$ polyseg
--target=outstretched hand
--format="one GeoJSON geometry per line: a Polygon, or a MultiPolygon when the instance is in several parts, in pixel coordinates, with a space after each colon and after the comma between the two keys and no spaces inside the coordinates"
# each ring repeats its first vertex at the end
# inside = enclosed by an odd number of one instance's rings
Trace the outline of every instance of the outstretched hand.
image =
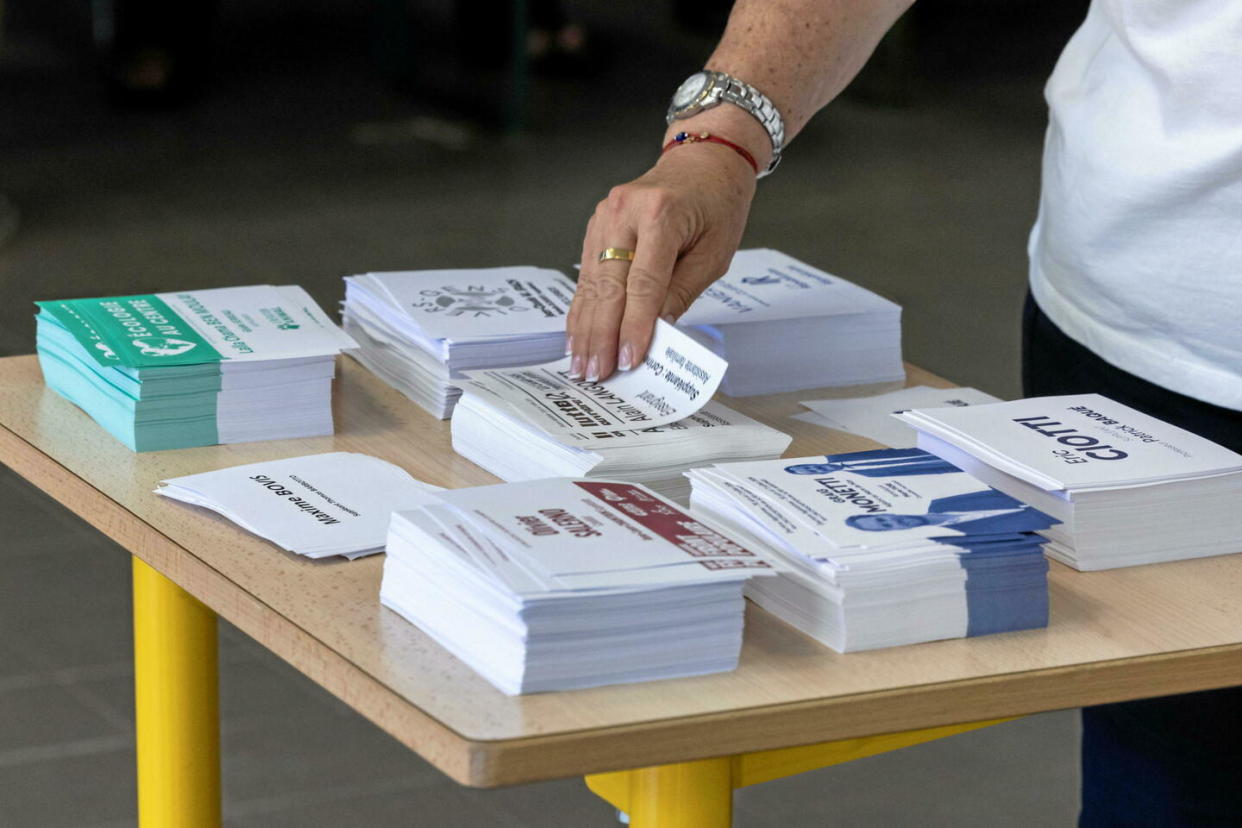
{"type": "Polygon", "coordinates": [[[657,318],[674,321],[686,311],[699,294],[726,271],[740,241],[756,186],[754,171],[748,163],[728,147],[703,143],[666,152],[648,172],[631,182],[613,188],[591,216],[584,239],[578,287],[567,321],[567,353],[571,354],[571,377],[603,381],[616,370],[630,370],[645,358],[657,318]],[[635,251],[633,260],[599,261],[600,253],[609,247],[635,251]]]}

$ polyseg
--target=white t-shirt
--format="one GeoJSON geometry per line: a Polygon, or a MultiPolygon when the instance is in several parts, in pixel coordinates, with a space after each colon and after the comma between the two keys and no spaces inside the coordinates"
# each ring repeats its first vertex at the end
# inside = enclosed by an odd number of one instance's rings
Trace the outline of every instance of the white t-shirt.
{"type": "Polygon", "coordinates": [[[1117,367],[1169,389],[1221,406],[1242,410],[1242,0],[1093,0],[1087,19],[1068,44],[1045,90],[1051,117],[1045,148],[1040,213],[1030,240],[1031,288],[1040,307],[1066,334],[1117,367]]]}

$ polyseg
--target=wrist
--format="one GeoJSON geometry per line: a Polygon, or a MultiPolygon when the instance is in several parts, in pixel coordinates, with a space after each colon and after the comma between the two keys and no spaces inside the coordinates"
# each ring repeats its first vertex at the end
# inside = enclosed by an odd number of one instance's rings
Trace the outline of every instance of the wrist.
{"type": "Polygon", "coordinates": [[[712,143],[732,150],[738,157],[742,158],[751,169],[756,178],[760,177],[760,170],[757,163],[752,154],[743,147],[722,137],[707,132],[691,133],[683,131],[677,134],[662,148],[661,155],[685,145],[703,142],[712,143]]]}
{"type": "MultiPolygon", "coordinates": [[[[665,131],[662,146],[680,132],[697,133],[706,132],[727,140],[745,149],[754,159],[760,170],[766,170],[772,158],[772,143],[764,127],[750,114],[735,106],[722,105],[701,112],[687,118],[674,120],[665,131]]],[[[713,146],[708,143],[690,148],[677,148],[672,152],[688,152],[700,150],[704,146],[713,146]]],[[[733,150],[714,144],[716,149],[735,154],[733,150]]],[[[738,156],[738,161],[748,166],[742,158],[738,156]]]]}
{"type": "Polygon", "coordinates": [[[689,188],[699,194],[709,193],[722,204],[734,202],[735,198],[748,203],[756,194],[758,179],[751,165],[732,149],[716,143],[700,142],[690,146],[675,147],[659,156],[652,169],[658,180],[678,183],[674,186],[689,188]]]}

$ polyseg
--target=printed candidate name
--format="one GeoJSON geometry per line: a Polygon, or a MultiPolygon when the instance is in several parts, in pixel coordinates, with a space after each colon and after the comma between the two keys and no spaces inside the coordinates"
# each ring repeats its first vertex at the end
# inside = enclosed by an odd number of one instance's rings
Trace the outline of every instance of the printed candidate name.
{"type": "Polygon", "coordinates": [[[325,512],[292,491],[283,484],[265,475],[253,475],[249,479],[257,482],[260,486],[278,496],[286,497],[289,502],[324,525],[340,524],[340,520],[325,512]]]}

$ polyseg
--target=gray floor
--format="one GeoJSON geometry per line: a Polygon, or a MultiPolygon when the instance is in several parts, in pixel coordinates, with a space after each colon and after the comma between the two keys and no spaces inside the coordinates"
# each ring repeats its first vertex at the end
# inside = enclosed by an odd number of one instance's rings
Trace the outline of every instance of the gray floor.
{"type": "MultiPolygon", "coordinates": [[[[332,50],[337,18],[312,19],[332,4],[305,4],[295,46],[278,23],[291,4],[265,14],[226,3],[221,72],[211,97],[194,108],[166,114],[118,114],[101,101],[72,39],[58,39],[32,25],[9,30],[0,54],[0,186],[21,212],[20,227],[0,251],[0,353],[25,353],[34,347],[29,302],[33,299],[262,282],[299,282],[330,308],[340,299],[340,275],[363,270],[530,263],[569,267],[586,217],[608,186],[640,172],[655,152],[662,98],[705,52],[707,40],[669,33],[620,5],[588,17],[616,54],[611,71],[595,82],[539,81],[527,133],[507,138],[442,119],[377,80],[350,17],[349,48],[332,50]],[[605,114],[593,102],[600,82],[620,90],[605,114]]],[[[835,104],[794,144],[780,173],[762,183],[745,244],[777,247],[877,290],[904,304],[907,356],[947,376],[1007,397],[1018,394],[1018,311],[1023,290],[1025,237],[1036,203],[1043,113],[1039,90],[1052,53],[1034,50],[1019,71],[932,71],[909,84],[907,105],[894,107],[848,99],[835,104]]],[[[6,470],[0,469],[0,779],[0,826],[119,826],[132,824],[134,788],[127,554],[6,470]]],[[[575,779],[484,793],[460,789],[277,659],[222,625],[226,815],[231,826],[608,826],[612,813],[575,779]]],[[[1042,716],[739,792],[739,826],[1061,826],[1071,824],[1077,807],[1076,716],[1071,712],[1042,716]]]]}

